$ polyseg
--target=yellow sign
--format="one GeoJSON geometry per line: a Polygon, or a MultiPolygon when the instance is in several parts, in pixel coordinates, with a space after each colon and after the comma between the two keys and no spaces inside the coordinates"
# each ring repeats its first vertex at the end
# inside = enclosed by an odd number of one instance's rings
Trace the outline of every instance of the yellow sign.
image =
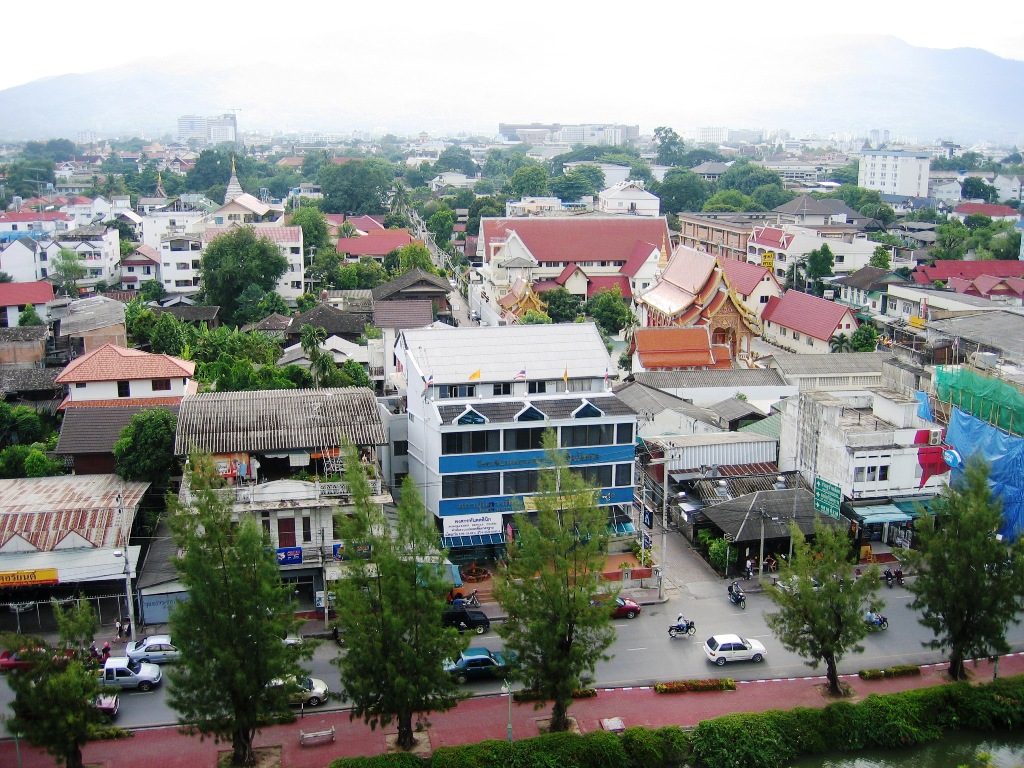
{"type": "Polygon", "coordinates": [[[774,269],[775,258],[776,254],[772,251],[767,251],[761,255],[761,266],[768,269],[774,269]]]}
{"type": "Polygon", "coordinates": [[[918,316],[910,316],[908,320],[908,324],[912,327],[917,328],[924,328],[926,324],[925,318],[918,316]]]}
{"type": "Polygon", "coordinates": [[[58,584],[59,582],[57,569],[34,569],[36,570],[18,571],[12,571],[0,572],[0,587],[11,587],[37,585],[49,585],[58,584]]]}

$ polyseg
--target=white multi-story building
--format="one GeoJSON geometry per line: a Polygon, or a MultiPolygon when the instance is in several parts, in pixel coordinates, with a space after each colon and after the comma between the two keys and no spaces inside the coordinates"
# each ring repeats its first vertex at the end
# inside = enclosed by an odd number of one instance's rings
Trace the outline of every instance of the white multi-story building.
{"type": "Polygon", "coordinates": [[[544,456],[540,440],[546,429],[554,429],[572,467],[584,475],[599,494],[599,504],[608,508],[610,522],[630,519],[637,415],[611,391],[607,371],[613,366],[595,324],[562,324],[448,329],[433,328],[403,331],[395,352],[406,377],[408,417],[407,445],[409,472],[422,491],[427,508],[437,517],[455,558],[460,557],[458,536],[492,537],[486,543],[501,544],[516,515],[528,509],[529,497],[538,490],[538,471],[544,456]]]}
{"type": "Polygon", "coordinates": [[[858,186],[867,189],[877,190],[884,193],[928,198],[929,166],[931,154],[923,152],[913,152],[898,150],[864,150],[861,154],[858,179],[858,186]]]}
{"type": "MultiPolygon", "coordinates": [[[[118,230],[99,224],[78,228],[59,235],[59,239],[51,240],[42,244],[47,256],[46,260],[51,263],[58,257],[61,250],[68,250],[77,254],[81,260],[81,265],[85,270],[85,275],[79,282],[80,287],[89,287],[101,282],[111,285],[120,282],[120,246],[118,230]]],[[[49,272],[52,276],[52,265],[49,272]]]]}
{"type": "Polygon", "coordinates": [[[660,198],[644,189],[643,181],[624,181],[607,188],[599,193],[597,209],[599,213],[614,214],[624,214],[642,216],[655,217],[660,214],[660,198]]]}

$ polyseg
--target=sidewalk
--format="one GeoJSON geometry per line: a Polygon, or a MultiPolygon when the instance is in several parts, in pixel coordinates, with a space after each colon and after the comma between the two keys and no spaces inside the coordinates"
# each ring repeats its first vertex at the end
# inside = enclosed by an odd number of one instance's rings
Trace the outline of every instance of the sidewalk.
{"type": "MultiPolygon", "coordinates": [[[[800,706],[822,707],[829,703],[823,695],[824,676],[744,682],[738,682],[736,691],[659,695],[649,687],[601,689],[595,698],[575,701],[569,712],[584,733],[601,729],[604,718],[620,718],[624,726],[660,727],[666,725],[694,726],[704,720],[736,712],[751,712],[800,706]]],[[[257,735],[256,747],[280,746],[282,763],[286,768],[323,768],[339,757],[380,754],[387,751],[386,736],[396,732],[395,727],[374,731],[360,722],[351,722],[347,711],[308,713],[294,723],[266,728],[257,735]],[[301,747],[298,733],[335,727],[338,740],[321,745],[301,747]]],[[[182,735],[174,727],[164,727],[137,731],[132,739],[87,744],[83,752],[85,764],[107,768],[215,768],[218,752],[230,747],[182,735]]],[[[426,732],[431,749],[491,739],[506,739],[509,701],[500,695],[470,698],[448,713],[431,714],[426,732]]],[[[946,664],[926,666],[919,676],[865,682],[855,675],[842,676],[853,691],[853,702],[874,693],[888,693],[944,684],[946,664]]],[[[550,706],[535,710],[532,703],[513,703],[511,717],[515,740],[539,735],[537,721],[550,716],[550,706]]],[[[53,758],[42,751],[21,745],[22,768],[53,768],[53,758]]],[[[1024,654],[1013,654],[1000,658],[999,675],[1005,677],[1024,673],[1024,654]]],[[[13,740],[0,741],[0,766],[19,766],[13,740]]],[[[992,680],[993,664],[987,661],[968,666],[977,682],[992,680]]]]}

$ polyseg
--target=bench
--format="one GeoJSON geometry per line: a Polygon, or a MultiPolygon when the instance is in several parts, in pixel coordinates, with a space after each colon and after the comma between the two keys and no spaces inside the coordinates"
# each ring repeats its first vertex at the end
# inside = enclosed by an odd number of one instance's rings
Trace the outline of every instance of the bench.
{"type": "Polygon", "coordinates": [[[334,742],[336,737],[336,731],[333,725],[329,729],[317,731],[306,731],[300,730],[300,745],[305,746],[329,741],[334,742]]]}

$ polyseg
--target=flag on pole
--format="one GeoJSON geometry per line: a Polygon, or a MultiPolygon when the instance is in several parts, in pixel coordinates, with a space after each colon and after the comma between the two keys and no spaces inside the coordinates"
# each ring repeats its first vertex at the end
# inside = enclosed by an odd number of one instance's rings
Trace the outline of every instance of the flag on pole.
{"type": "Polygon", "coordinates": [[[479,380],[481,377],[481,369],[478,369],[469,375],[469,380],[479,380]]]}
{"type": "Polygon", "coordinates": [[[424,378],[424,393],[432,386],[434,378],[432,372],[428,377],[424,378]]]}
{"type": "Polygon", "coordinates": [[[604,381],[606,385],[609,381],[609,371],[607,367],[606,368],[604,374],[604,381]]]}
{"type": "Polygon", "coordinates": [[[563,376],[563,382],[568,383],[569,378],[567,365],[566,367],[563,376]]]}
{"type": "Polygon", "coordinates": [[[525,367],[523,368],[514,376],[514,380],[526,380],[527,376],[525,367]]]}

